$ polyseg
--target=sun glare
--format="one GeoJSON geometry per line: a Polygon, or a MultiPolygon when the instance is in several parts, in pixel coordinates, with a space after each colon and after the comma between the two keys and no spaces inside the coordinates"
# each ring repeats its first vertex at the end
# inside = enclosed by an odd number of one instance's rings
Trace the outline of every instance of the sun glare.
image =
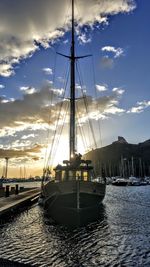
{"type": "MultiPolygon", "coordinates": [[[[68,160],[69,158],[69,146],[68,139],[66,135],[63,135],[60,139],[59,144],[53,146],[53,149],[51,144],[49,144],[47,148],[42,148],[41,153],[42,156],[46,165],[50,165],[50,166],[54,167],[58,164],[62,164],[63,162],[63,160],[68,160]]],[[[83,155],[85,152],[85,150],[81,139],[78,140],[77,149],[77,153],[79,153],[83,155]]]]}

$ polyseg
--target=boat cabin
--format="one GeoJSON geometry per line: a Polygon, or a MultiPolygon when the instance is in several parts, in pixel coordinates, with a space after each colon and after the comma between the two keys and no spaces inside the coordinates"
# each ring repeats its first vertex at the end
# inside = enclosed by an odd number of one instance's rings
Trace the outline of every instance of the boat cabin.
{"type": "Polygon", "coordinates": [[[57,165],[55,169],[55,180],[60,181],[69,181],[74,180],[91,181],[94,177],[94,173],[93,166],[91,166],[91,161],[89,160],[81,160],[81,158],[78,154],[75,158],[70,161],[67,160],[63,161],[63,164],[65,165],[57,165]]]}

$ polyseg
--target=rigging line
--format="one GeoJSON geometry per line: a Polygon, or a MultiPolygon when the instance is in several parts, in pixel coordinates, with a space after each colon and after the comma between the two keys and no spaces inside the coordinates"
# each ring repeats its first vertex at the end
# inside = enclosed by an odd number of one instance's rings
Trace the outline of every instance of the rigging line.
{"type": "MultiPolygon", "coordinates": [[[[56,46],[56,50],[54,47],[51,47],[51,51],[54,52],[55,55],[54,64],[53,70],[54,68],[53,74],[53,78],[52,81],[54,86],[55,82],[55,78],[56,74],[55,68],[56,70],[56,62],[57,52],[60,45],[60,42],[57,42],[56,46]]],[[[70,4],[68,4],[68,8],[66,8],[67,11],[66,12],[64,21],[63,25],[65,25],[67,21],[68,16],[70,7],[70,4]]]]}
{"type": "Polygon", "coordinates": [[[78,126],[79,129],[81,138],[83,143],[84,149],[86,152],[88,148],[88,147],[85,137],[82,126],[80,123],[81,122],[77,122],[79,123],[79,128],[78,126]]]}
{"type": "Polygon", "coordinates": [[[66,111],[64,111],[62,120],[62,124],[59,131],[57,139],[55,142],[53,150],[54,157],[50,157],[54,160],[52,160],[50,165],[52,166],[55,158],[56,156],[57,150],[60,142],[61,134],[62,136],[62,131],[63,131],[66,118],[69,107],[69,103],[67,103],[66,107],[66,111]]]}
{"type": "MultiPolygon", "coordinates": [[[[85,141],[86,140],[86,137],[87,135],[88,141],[89,142],[86,141],[86,143],[87,143],[91,144],[90,143],[90,130],[89,120],[86,121],[88,122],[86,126],[85,124],[85,126],[89,127],[89,130],[88,130],[86,135],[84,133],[84,135],[85,137],[85,141]]],[[[81,91],[83,91],[81,82],[78,76],[79,82],[80,87],[81,85],[81,91]]],[[[76,62],[76,66],[77,72],[78,74],[77,64],[76,62]]],[[[89,146],[87,144],[87,148],[87,150],[89,146]]],[[[84,132],[84,128],[83,127],[83,132],[84,132]]]]}
{"type": "MultiPolygon", "coordinates": [[[[53,47],[51,47],[51,49],[55,54],[54,68],[53,75],[53,85],[55,85],[55,77],[56,73],[55,68],[56,70],[56,64],[57,50],[59,49],[60,43],[59,41],[56,45],[56,49],[53,47]]],[[[44,169],[46,166],[46,160],[48,152],[48,142],[50,133],[50,129],[48,130],[47,139],[47,143],[46,147],[47,147],[45,152],[44,163],[44,169]]],[[[68,16],[69,15],[69,11],[71,4],[72,3],[68,4],[68,6],[65,17],[64,22],[63,24],[66,25],[68,16]]],[[[50,120],[51,112],[49,114],[49,123],[50,125],[50,120]]],[[[53,98],[52,100],[53,96],[52,94],[51,103],[52,105],[53,100],[53,98]]]]}
{"type": "MultiPolygon", "coordinates": [[[[96,83],[95,72],[94,63],[94,59],[90,43],[90,42],[87,43],[89,50],[89,54],[91,54],[92,56],[92,63],[93,77],[94,82],[95,94],[97,98],[96,87],[96,83]]],[[[101,124],[101,120],[99,117],[98,122],[98,126],[100,137],[100,144],[102,148],[102,129],[101,124]]],[[[76,7],[79,17],[81,17],[81,13],[78,6],[76,6],[76,7]]],[[[97,107],[100,115],[100,112],[98,104],[97,105],[97,107]]]]}
{"type": "MultiPolygon", "coordinates": [[[[93,125],[90,118],[89,117],[89,112],[88,107],[87,98],[84,92],[83,93],[83,89],[81,89],[82,94],[83,96],[84,103],[86,110],[86,111],[88,115],[88,119],[90,127],[92,134],[93,139],[95,147],[96,149],[97,147],[97,145],[94,132],[93,125]]],[[[79,80],[81,84],[81,88],[82,88],[82,84],[81,79],[80,73],[78,68],[78,64],[80,69],[80,65],[78,62],[77,67],[77,71],[79,76],[79,80]]]]}
{"type": "MultiPolygon", "coordinates": [[[[57,142],[55,146],[55,150],[54,154],[56,157],[56,155],[60,141],[61,136],[64,128],[65,122],[68,112],[69,106],[69,102],[67,106],[66,105],[66,110],[63,115],[64,115],[62,121],[62,125],[60,130],[59,135],[57,139],[57,142]]],[[[52,164],[54,161],[53,159],[53,161],[52,164]]]]}
{"type": "MultiPolygon", "coordinates": [[[[60,107],[58,115],[55,129],[54,136],[51,147],[49,156],[47,162],[47,166],[48,168],[48,164],[50,157],[51,159],[53,149],[54,147],[55,140],[58,128],[60,118],[61,114],[61,112],[63,105],[63,103],[65,102],[61,101],[60,107]]],[[[66,85],[64,91],[63,98],[65,95],[67,86],[69,75],[69,70],[68,72],[66,81],[66,85]]]]}
{"type": "MultiPolygon", "coordinates": [[[[89,117],[90,129],[91,129],[94,142],[95,148],[97,148],[97,145],[95,136],[94,132],[93,125],[90,118],[89,117]]],[[[84,100],[85,104],[87,113],[89,114],[88,108],[88,104],[86,96],[85,95],[84,100]]]]}
{"type": "MultiPolygon", "coordinates": [[[[94,61],[94,57],[93,55],[91,59],[92,61],[92,65],[93,75],[94,85],[95,93],[97,106],[96,104],[97,108],[98,111],[100,116],[100,111],[98,103],[97,99],[98,101],[98,96],[96,88],[96,81],[95,74],[94,61]]],[[[100,137],[100,147],[102,147],[102,131],[101,122],[101,118],[98,118],[98,125],[100,137]]],[[[92,48],[91,51],[92,53],[92,48]]]]}
{"type": "MultiPolygon", "coordinates": [[[[70,6],[71,5],[68,5],[68,9],[66,13],[67,15],[65,17],[64,26],[66,24],[69,12],[70,6]]],[[[57,44],[57,49],[54,49],[53,47],[53,49],[57,55],[57,52],[60,45],[60,43],[57,44]]],[[[64,80],[64,88],[65,86],[65,78],[64,80]]],[[[55,74],[57,72],[54,72],[54,76],[55,74]]],[[[47,157],[47,152],[46,154],[46,159],[47,157]]],[[[47,146],[48,148],[48,143],[47,146]]],[[[48,137],[47,139],[49,139],[48,137]]]]}
{"type": "Polygon", "coordinates": [[[82,126],[82,123],[80,123],[80,115],[79,117],[80,112],[79,114],[78,102],[76,102],[77,116],[77,120],[79,127],[78,126],[80,133],[83,143],[84,148],[86,151],[88,147],[84,132],[84,130],[82,126]]]}
{"type": "Polygon", "coordinates": [[[64,114],[62,126],[60,131],[59,136],[57,140],[57,144],[55,146],[55,150],[54,154],[55,156],[53,157],[53,161],[51,163],[52,167],[53,165],[56,155],[60,141],[61,137],[64,127],[66,118],[68,113],[69,107],[69,102],[68,105],[66,109],[66,112],[64,114]]]}
{"type": "MultiPolygon", "coordinates": [[[[53,81],[52,79],[53,88],[55,88],[56,76],[56,66],[57,58],[57,54],[55,51],[54,69],[53,67],[53,81]]],[[[50,129],[48,129],[47,142],[47,148],[45,153],[45,157],[44,168],[46,168],[46,160],[48,152],[48,146],[50,134],[50,129]]],[[[51,100],[49,104],[51,105],[49,106],[52,106],[54,95],[54,93],[52,93],[51,100]]],[[[50,109],[49,118],[49,126],[50,124],[51,110],[50,109]]],[[[65,77],[65,70],[64,72],[64,79],[65,77]]],[[[64,80],[64,85],[65,83],[65,78],[64,80]]],[[[67,74],[67,71],[66,72],[67,74]]]]}
{"type": "MultiPolygon", "coordinates": [[[[63,26],[67,25],[67,20],[69,16],[70,12],[69,11],[71,7],[71,3],[70,0],[67,8],[66,6],[66,13],[64,12],[65,15],[63,16],[65,17],[62,25],[65,25],[63,26]]],[[[56,49],[53,47],[51,47],[52,51],[55,53],[57,53],[59,49],[59,48],[62,43],[58,41],[56,44],[56,49]]],[[[68,28],[67,29],[68,31],[68,28]]]]}
{"type": "MultiPolygon", "coordinates": [[[[44,169],[46,166],[46,160],[48,152],[48,144],[50,133],[50,129],[49,127],[48,131],[46,139],[47,138],[46,148],[44,160],[44,169]]],[[[54,87],[55,82],[55,73],[56,65],[57,55],[55,52],[55,56],[53,70],[53,78],[52,80],[54,88],[55,86],[54,87]]],[[[52,107],[53,99],[54,94],[52,92],[51,98],[49,102],[49,107],[52,107]]],[[[50,124],[51,110],[52,109],[50,109],[48,121],[49,126],[50,124]]]]}
{"type": "MultiPolygon", "coordinates": [[[[88,140],[90,145],[90,123],[89,123],[89,118],[87,120],[88,123],[87,123],[87,125],[86,125],[89,129],[87,132],[88,132],[88,140]]],[[[79,78],[79,83],[81,87],[81,92],[82,92],[82,95],[85,95],[83,94],[82,84],[79,78]]],[[[83,96],[83,102],[85,102],[85,100],[83,96]]],[[[76,65],[77,71],[78,72],[78,69],[76,65]]],[[[86,110],[87,114],[89,113],[86,110]]],[[[88,148],[88,145],[87,148],[88,148]]],[[[79,77],[80,78],[80,77],[79,77]]]]}
{"type": "MultiPolygon", "coordinates": [[[[69,76],[69,69],[68,72],[66,82],[65,90],[66,90],[68,82],[69,76]]],[[[57,143],[58,143],[59,135],[61,133],[58,133],[58,136],[56,142],[55,140],[56,145],[55,143],[54,146],[53,151],[55,149],[56,150],[56,148],[55,148],[57,143]]],[[[55,152],[52,151],[54,155],[55,155],[55,152]]],[[[61,132],[61,127],[60,130],[59,132],[61,132]]],[[[64,111],[64,113],[63,116],[65,113],[64,111]]],[[[63,122],[63,117],[62,120],[63,122]]],[[[57,129],[58,131],[58,128],[57,129]]]]}
{"type": "Polygon", "coordinates": [[[63,104],[61,104],[61,106],[58,119],[57,122],[55,131],[54,136],[52,143],[50,152],[47,162],[47,167],[49,163],[51,166],[52,158],[52,154],[54,153],[55,145],[56,147],[55,143],[56,143],[58,138],[57,135],[59,124],[61,111],[63,106],[63,104]]]}
{"type": "Polygon", "coordinates": [[[54,134],[51,146],[49,155],[47,161],[46,168],[48,168],[48,163],[52,155],[52,154],[54,147],[55,140],[57,132],[59,122],[60,118],[61,110],[62,110],[63,102],[61,102],[60,107],[60,109],[58,113],[58,117],[56,123],[54,134]]]}
{"type": "MultiPolygon", "coordinates": [[[[66,70],[66,72],[64,72],[64,77],[63,76],[64,86],[63,86],[65,89],[66,84],[65,86],[66,79],[65,77],[69,76],[68,75],[67,72],[68,72],[67,68],[65,68],[66,70]]],[[[64,89],[64,94],[65,94],[65,90],[64,89]]],[[[68,67],[69,69],[69,64],[68,67]]],[[[48,148],[48,143],[47,146],[48,148]]],[[[51,151],[51,146],[50,149],[51,151]]],[[[47,159],[47,154],[46,157],[47,159]]],[[[47,153],[48,155],[48,152],[47,153]]],[[[49,153],[50,153],[50,152],[49,151],[49,153]]],[[[46,166],[45,167],[46,169],[46,166]]]]}
{"type": "MultiPolygon", "coordinates": [[[[83,88],[81,80],[78,69],[77,62],[76,63],[76,67],[77,71],[79,78],[78,76],[80,87],[81,85],[81,91],[83,96],[83,88]]],[[[87,125],[84,126],[87,126],[89,129],[87,132],[88,134],[88,141],[90,145],[90,129],[89,118],[87,120],[87,123],[88,121],[87,125]]],[[[89,146],[87,144],[87,150],[89,146]]],[[[83,100],[84,102],[84,97],[83,100]]],[[[84,133],[84,128],[83,131],[84,133]]],[[[85,138],[86,140],[86,137],[85,138]]]]}
{"type": "MultiPolygon", "coordinates": [[[[56,139],[57,134],[56,136],[58,129],[58,125],[60,118],[61,110],[63,105],[63,101],[62,104],[60,108],[60,111],[58,115],[57,122],[58,122],[55,129],[55,132],[53,141],[51,145],[51,150],[48,158],[47,163],[48,164],[50,158],[52,158],[52,153],[54,149],[54,146],[56,139]]],[[[67,70],[66,73],[66,77],[68,77],[64,79],[64,84],[66,80],[66,85],[64,86],[65,90],[64,91],[64,96],[65,94],[68,81],[69,73],[69,69],[67,74],[67,70]]]]}
{"type": "MultiPolygon", "coordinates": [[[[79,17],[81,17],[81,14],[77,5],[76,5],[76,9],[79,16],[79,17]]],[[[88,117],[88,124],[87,124],[87,127],[89,127],[90,130],[91,126],[90,124],[91,124],[89,117],[88,117]]],[[[90,144],[90,136],[89,136],[90,131],[87,131],[88,134],[89,144],[90,144]]],[[[81,84],[81,81],[79,82],[81,84]]],[[[84,102],[85,102],[85,99],[84,99],[84,102]]],[[[95,138],[93,138],[93,141],[95,138]]],[[[87,113],[89,112],[86,111],[87,113]]],[[[95,141],[94,143],[96,143],[95,141]]],[[[88,148],[88,145],[87,148],[88,148]]],[[[80,79],[81,80],[81,79],[80,79]]],[[[82,79],[83,80],[83,79],[82,79]]],[[[91,131],[92,132],[92,131],[91,131]]],[[[92,137],[93,137],[93,136],[92,137]]],[[[97,146],[97,145],[96,145],[97,146]]]]}
{"type": "MultiPolygon", "coordinates": [[[[78,125],[79,132],[80,130],[80,134],[83,144],[85,151],[87,149],[87,145],[85,137],[82,131],[82,126],[80,122],[80,118],[81,117],[77,116],[77,120],[79,127],[78,125]]],[[[76,103],[77,115],[79,114],[78,109],[78,103],[76,103]]]]}
{"type": "MultiPolygon", "coordinates": [[[[56,60],[57,52],[59,48],[60,44],[60,42],[57,42],[56,46],[56,50],[54,47],[51,47],[51,49],[55,54],[55,61],[54,68],[55,70],[56,68],[56,60]]],[[[69,6],[65,9],[67,10],[65,16],[64,22],[63,25],[66,25],[67,24],[67,20],[69,15],[70,5],[71,7],[71,2],[67,5],[69,6]]],[[[56,72],[54,69],[53,73],[53,86],[55,83],[55,78],[56,72]]],[[[48,153],[46,148],[45,156],[45,160],[44,165],[44,167],[46,163],[47,153],[48,153]]],[[[47,140],[47,147],[48,147],[49,134],[48,133],[47,140]]],[[[49,124],[50,122],[50,114],[49,116],[49,124]]],[[[52,100],[51,103],[52,105],[52,100]]],[[[49,131],[50,133],[50,130],[49,131]]]]}

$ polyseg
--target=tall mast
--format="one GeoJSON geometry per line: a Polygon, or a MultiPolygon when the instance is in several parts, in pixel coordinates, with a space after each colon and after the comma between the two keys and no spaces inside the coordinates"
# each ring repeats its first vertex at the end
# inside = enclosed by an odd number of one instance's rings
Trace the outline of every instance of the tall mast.
{"type": "Polygon", "coordinates": [[[70,64],[71,69],[70,78],[70,160],[74,157],[75,153],[75,43],[74,26],[74,0],[72,0],[72,19],[71,44],[71,54],[70,58],[71,62],[70,64]]]}

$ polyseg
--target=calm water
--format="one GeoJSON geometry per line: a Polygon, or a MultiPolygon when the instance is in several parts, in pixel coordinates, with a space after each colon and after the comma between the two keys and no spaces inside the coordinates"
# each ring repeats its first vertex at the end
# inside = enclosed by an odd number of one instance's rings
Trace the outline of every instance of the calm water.
{"type": "Polygon", "coordinates": [[[4,223],[0,228],[0,257],[14,260],[20,262],[29,263],[34,266],[71,267],[97,267],[101,266],[114,267],[150,266],[150,186],[132,187],[119,187],[107,186],[107,192],[104,203],[104,211],[99,221],[74,231],[70,231],[62,227],[51,224],[45,217],[41,208],[37,205],[33,206],[27,211],[22,212],[9,223],[4,223]]]}
{"type": "Polygon", "coordinates": [[[39,182],[25,182],[17,183],[19,182],[14,183],[16,182],[12,183],[3,183],[4,188],[6,185],[10,185],[8,186],[13,187],[17,184],[20,186],[18,187],[32,188],[36,187],[40,187],[41,186],[41,182],[37,181],[39,182]]]}

